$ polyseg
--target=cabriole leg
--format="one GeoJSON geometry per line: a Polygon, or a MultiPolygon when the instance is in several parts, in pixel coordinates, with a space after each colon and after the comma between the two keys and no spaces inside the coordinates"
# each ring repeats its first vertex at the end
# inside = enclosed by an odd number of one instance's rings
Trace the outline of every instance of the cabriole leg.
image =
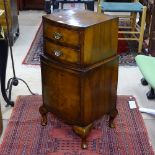
{"type": "Polygon", "coordinates": [[[115,109],[111,111],[109,115],[110,116],[109,119],[109,127],[111,128],[115,128],[114,120],[118,113],[118,111],[119,110],[115,109]]]}
{"type": "Polygon", "coordinates": [[[83,149],[87,149],[88,146],[87,141],[86,139],[91,130],[92,126],[92,124],[89,124],[89,125],[85,127],[73,126],[73,130],[76,134],[80,136],[82,140],[81,144],[81,148],[83,149]]]}
{"type": "Polygon", "coordinates": [[[42,117],[41,121],[41,125],[44,126],[48,125],[47,124],[47,112],[48,112],[44,105],[42,105],[39,109],[39,111],[42,117]]]}

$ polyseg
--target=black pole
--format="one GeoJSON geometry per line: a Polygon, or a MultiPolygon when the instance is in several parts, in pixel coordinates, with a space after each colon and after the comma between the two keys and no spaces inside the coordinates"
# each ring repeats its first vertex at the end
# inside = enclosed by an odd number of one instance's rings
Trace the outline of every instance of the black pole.
{"type": "Polygon", "coordinates": [[[9,28],[8,15],[7,7],[6,0],[3,0],[4,4],[5,15],[6,23],[7,37],[8,37],[7,40],[8,38],[8,43],[10,51],[11,58],[12,62],[13,76],[16,77],[14,63],[13,53],[12,46],[10,40],[10,35],[9,28]]]}
{"type": "MultiPolygon", "coordinates": [[[[13,77],[8,80],[7,87],[5,91],[4,93],[3,91],[4,96],[3,94],[4,100],[5,100],[7,104],[6,106],[10,106],[8,105],[14,106],[14,102],[11,101],[11,96],[12,86],[17,86],[19,82],[19,80],[23,82],[25,84],[32,95],[34,95],[36,94],[32,92],[28,85],[23,79],[19,78],[16,77],[15,69],[14,60],[12,47],[10,39],[9,23],[8,18],[8,13],[6,0],[3,0],[4,7],[5,13],[6,26],[7,36],[8,44],[10,51],[12,66],[13,73],[13,77]],[[8,96],[6,95],[6,91],[8,91],[8,96]]],[[[4,86],[5,88],[5,84],[3,84],[4,86]]]]}

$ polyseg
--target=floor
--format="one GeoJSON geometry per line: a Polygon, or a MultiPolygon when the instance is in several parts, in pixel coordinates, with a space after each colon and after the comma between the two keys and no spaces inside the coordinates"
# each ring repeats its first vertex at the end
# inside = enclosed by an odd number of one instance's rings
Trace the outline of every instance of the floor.
{"type": "MultiPolygon", "coordinates": [[[[14,56],[16,73],[17,77],[24,79],[28,84],[33,92],[38,93],[36,94],[41,94],[41,78],[40,67],[38,66],[30,66],[22,65],[22,62],[31,44],[37,30],[41,22],[42,16],[44,14],[46,14],[42,11],[21,11],[19,15],[20,35],[13,47],[13,54],[14,56]]],[[[155,109],[155,100],[149,101],[147,99],[145,95],[146,93],[149,89],[147,86],[145,87],[141,85],[140,80],[142,76],[137,67],[124,67],[120,66],[119,68],[118,89],[118,95],[132,95],[136,97],[139,107],[142,107],[155,109]]],[[[146,114],[142,114],[149,136],[149,138],[155,153],[155,116],[150,115],[146,114]]],[[[6,127],[8,123],[12,110],[12,107],[5,107],[6,103],[3,100],[0,93],[0,101],[2,109],[3,119],[3,123],[4,127],[3,132],[5,132],[6,127]]],[[[16,99],[18,95],[24,95],[29,94],[29,92],[26,87],[21,81],[17,87],[13,87],[12,96],[12,101],[16,99]]],[[[12,69],[10,59],[10,55],[9,58],[7,72],[7,79],[8,79],[13,76],[12,75],[12,69]]],[[[1,141],[3,137],[2,135],[1,139],[1,141]]]]}

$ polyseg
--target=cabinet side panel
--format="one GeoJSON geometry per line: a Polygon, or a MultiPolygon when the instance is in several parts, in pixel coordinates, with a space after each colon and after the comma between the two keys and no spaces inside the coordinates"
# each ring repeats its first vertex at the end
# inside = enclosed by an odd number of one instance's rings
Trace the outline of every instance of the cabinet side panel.
{"type": "Polygon", "coordinates": [[[80,89],[79,76],[73,73],[68,71],[68,70],[61,66],[46,62],[42,60],[41,62],[42,66],[41,68],[42,70],[42,75],[43,95],[43,101],[48,110],[49,111],[55,114],[59,117],[64,120],[69,124],[79,124],[81,118],[80,109],[81,108],[80,101],[80,89]]]}
{"type": "Polygon", "coordinates": [[[115,109],[116,105],[117,90],[118,72],[118,58],[115,59],[97,68],[92,70],[93,71],[89,71],[83,79],[84,91],[83,106],[84,104],[84,114],[83,118],[84,122],[82,122],[86,125],[92,122],[101,117],[105,114],[107,114],[114,109],[115,109]]]}
{"type": "Polygon", "coordinates": [[[84,57],[84,62],[86,65],[95,63],[103,60],[113,56],[117,54],[118,35],[118,21],[116,17],[115,19],[109,20],[100,24],[89,27],[85,30],[84,45],[84,52],[85,50],[84,57]]]}

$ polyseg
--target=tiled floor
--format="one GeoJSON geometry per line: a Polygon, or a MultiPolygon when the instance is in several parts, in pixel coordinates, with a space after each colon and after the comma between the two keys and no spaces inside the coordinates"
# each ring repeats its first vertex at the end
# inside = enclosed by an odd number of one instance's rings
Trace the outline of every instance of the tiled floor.
{"type": "MultiPolygon", "coordinates": [[[[15,60],[15,65],[17,77],[19,77],[25,80],[33,91],[36,93],[41,94],[41,80],[40,67],[38,66],[30,66],[22,65],[22,62],[30,46],[36,32],[40,24],[42,15],[45,13],[41,11],[22,11],[19,16],[20,34],[20,35],[13,47],[13,52],[15,60]]],[[[145,95],[148,90],[147,86],[145,87],[140,84],[141,74],[138,69],[137,67],[119,67],[118,93],[120,95],[131,95],[135,96],[140,107],[150,108],[155,109],[155,100],[151,101],[148,101],[145,95]]],[[[149,134],[150,141],[153,146],[155,152],[155,116],[148,115],[146,114],[142,114],[143,116],[146,127],[149,134]]],[[[0,97],[0,101],[2,108],[3,118],[4,128],[4,132],[7,125],[12,109],[11,107],[6,108],[5,106],[5,102],[3,100],[1,96],[0,97]]],[[[15,100],[18,95],[22,95],[29,94],[28,90],[24,84],[20,82],[18,86],[13,88],[12,95],[12,99],[15,100]]],[[[11,77],[12,77],[12,72],[11,68],[10,57],[9,58],[7,73],[7,79],[11,77]]]]}

